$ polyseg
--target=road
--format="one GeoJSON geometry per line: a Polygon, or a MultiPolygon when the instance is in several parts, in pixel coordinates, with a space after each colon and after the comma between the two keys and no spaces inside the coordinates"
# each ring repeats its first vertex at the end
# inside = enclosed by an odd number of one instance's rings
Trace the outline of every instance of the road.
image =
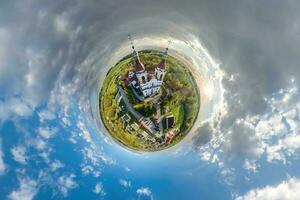
{"type": "Polygon", "coordinates": [[[155,103],[155,108],[157,112],[156,118],[158,121],[160,133],[164,132],[163,131],[162,121],[161,112],[161,108],[159,103],[155,103]]]}
{"type": "Polygon", "coordinates": [[[139,121],[143,116],[135,110],[129,101],[126,95],[124,90],[123,89],[120,85],[117,85],[118,88],[123,100],[124,100],[124,104],[125,103],[127,108],[138,121],[139,121]]]}
{"type": "Polygon", "coordinates": [[[155,127],[154,123],[150,120],[150,121],[143,117],[140,113],[135,110],[129,101],[127,97],[123,88],[119,85],[117,85],[117,86],[127,108],[137,120],[138,121],[147,129],[150,133],[155,134],[154,127],[155,127]]]}

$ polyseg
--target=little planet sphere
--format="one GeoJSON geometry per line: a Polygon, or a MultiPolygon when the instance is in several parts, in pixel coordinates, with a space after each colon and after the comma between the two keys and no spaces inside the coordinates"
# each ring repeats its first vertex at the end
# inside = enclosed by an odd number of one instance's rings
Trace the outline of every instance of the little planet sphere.
{"type": "Polygon", "coordinates": [[[123,58],[113,67],[109,71],[106,76],[99,95],[100,116],[103,123],[110,135],[123,146],[133,150],[151,152],[166,149],[180,142],[189,132],[193,126],[197,118],[200,106],[200,97],[198,87],[190,70],[175,57],[168,55],[168,47],[164,52],[153,50],[144,50],[139,52],[133,47],[133,53],[123,58]]]}

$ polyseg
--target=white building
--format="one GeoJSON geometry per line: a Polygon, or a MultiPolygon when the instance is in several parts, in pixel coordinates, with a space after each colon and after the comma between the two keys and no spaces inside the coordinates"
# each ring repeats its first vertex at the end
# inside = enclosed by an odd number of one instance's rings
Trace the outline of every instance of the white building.
{"type": "Polygon", "coordinates": [[[130,71],[125,78],[124,81],[127,86],[132,86],[135,90],[140,91],[143,97],[146,98],[154,95],[158,93],[159,93],[161,85],[162,85],[166,72],[166,61],[165,59],[167,55],[168,48],[166,48],[163,59],[160,63],[155,69],[155,70],[154,74],[152,71],[152,73],[146,70],[143,64],[140,60],[138,52],[134,49],[134,45],[133,48],[133,56],[135,64],[135,71],[130,71]]]}

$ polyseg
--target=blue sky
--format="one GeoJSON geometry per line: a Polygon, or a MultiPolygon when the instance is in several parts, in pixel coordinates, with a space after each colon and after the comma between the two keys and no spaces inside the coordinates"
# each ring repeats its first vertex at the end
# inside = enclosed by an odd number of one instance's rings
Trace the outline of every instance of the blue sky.
{"type": "Polygon", "coordinates": [[[135,1],[47,1],[25,0],[25,1],[0,1],[0,199],[146,199],[234,199],[238,200],[269,199],[295,200],[300,198],[299,150],[300,146],[300,94],[299,90],[300,60],[299,52],[300,38],[299,1],[274,2],[248,1],[190,1],[186,2],[152,1],[147,2],[135,1]],[[131,33],[137,49],[163,49],[171,39],[170,54],[177,56],[190,65],[199,85],[201,96],[200,114],[193,130],[184,141],[166,151],[151,153],[131,152],[112,140],[99,119],[98,106],[98,93],[106,73],[118,60],[131,51],[127,37],[131,33]]]}

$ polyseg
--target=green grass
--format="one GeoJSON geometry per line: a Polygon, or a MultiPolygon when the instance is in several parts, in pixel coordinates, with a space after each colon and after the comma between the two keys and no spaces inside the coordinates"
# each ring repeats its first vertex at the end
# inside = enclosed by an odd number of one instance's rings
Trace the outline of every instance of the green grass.
{"type": "Polygon", "coordinates": [[[184,113],[185,115],[184,111],[183,106],[181,103],[173,109],[172,112],[174,116],[176,121],[175,120],[176,124],[176,129],[180,130],[183,124],[184,120],[184,113]]]}
{"type": "Polygon", "coordinates": [[[138,104],[134,105],[135,111],[136,109],[139,113],[143,113],[143,116],[148,117],[152,116],[156,114],[156,109],[154,107],[153,103],[149,102],[139,102],[141,103],[136,103],[138,104]]]}
{"type": "MultiPolygon", "coordinates": [[[[183,137],[185,137],[194,123],[198,114],[200,106],[200,97],[196,83],[190,71],[179,61],[175,57],[168,56],[167,61],[167,73],[164,82],[166,87],[174,89],[169,96],[162,104],[163,107],[168,107],[175,117],[176,128],[180,129],[180,134],[176,135],[171,143],[167,146],[163,146],[158,149],[153,148],[151,145],[147,144],[134,135],[128,132],[123,129],[121,119],[116,115],[116,111],[118,108],[115,98],[117,91],[116,83],[119,82],[118,77],[122,77],[129,71],[134,70],[134,67],[131,56],[127,56],[121,60],[113,67],[108,72],[99,95],[100,115],[105,126],[113,137],[121,143],[130,148],[138,150],[151,151],[155,151],[169,147],[181,141],[183,137]],[[112,125],[109,121],[113,121],[112,125]]],[[[140,52],[140,58],[148,70],[153,70],[160,63],[162,54],[157,51],[148,50],[140,52]]],[[[147,116],[153,116],[156,112],[151,105],[148,105],[144,103],[135,106],[135,108],[147,116]]],[[[133,97],[128,89],[126,89],[126,93],[128,94],[130,102],[135,103],[133,97]]],[[[166,90],[162,89],[163,96],[167,94],[166,90]]]]}

